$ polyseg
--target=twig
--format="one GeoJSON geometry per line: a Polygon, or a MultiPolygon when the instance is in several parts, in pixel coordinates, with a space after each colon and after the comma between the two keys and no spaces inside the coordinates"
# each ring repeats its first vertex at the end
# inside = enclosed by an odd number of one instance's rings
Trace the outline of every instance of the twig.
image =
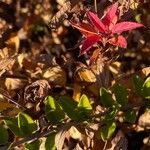
{"type": "Polygon", "coordinates": [[[38,134],[36,133],[32,135],[31,136],[18,141],[12,144],[10,148],[11,149],[22,144],[26,143],[30,141],[34,141],[37,140],[42,137],[47,136],[55,131],[51,130],[53,129],[48,129],[48,130],[38,134]]]}
{"type": "Polygon", "coordinates": [[[104,145],[103,150],[106,150],[107,144],[107,140],[104,145]]]}
{"type": "Polygon", "coordinates": [[[94,0],[94,5],[95,11],[97,14],[97,0],[94,0]]]}
{"type": "Polygon", "coordinates": [[[24,110],[26,110],[26,108],[20,104],[16,102],[11,98],[9,97],[10,96],[3,93],[6,92],[4,93],[8,92],[0,88],[0,94],[1,94],[7,99],[14,104],[20,108],[24,110]]]}

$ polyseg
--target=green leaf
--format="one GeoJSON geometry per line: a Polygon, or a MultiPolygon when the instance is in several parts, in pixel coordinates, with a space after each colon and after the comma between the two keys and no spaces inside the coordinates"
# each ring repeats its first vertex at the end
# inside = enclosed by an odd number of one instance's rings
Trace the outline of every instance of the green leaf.
{"type": "Polygon", "coordinates": [[[45,145],[45,150],[56,150],[55,141],[55,135],[57,134],[53,133],[49,135],[46,140],[45,145]]]}
{"type": "Polygon", "coordinates": [[[8,142],[8,138],[9,138],[7,129],[3,128],[5,127],[0,126],[0,144],[6,144],[8,142]]]}
{"type": "Polygon", "coordinates": [[[146,98],[150,99],[150,77],[148,77],[145,81],[143,85],[143,96],[146,98]]]}
{"type": "Polygon", "coordinates": [[[21,137],[23,136],[18,126],[18,122],[17,118],[8,118],[10,119],[5,119],[4,121],[7,126],[14,134],[15,135],[21,137]]]}
{"type": "Polygon", "coordinates": [[[23,136],[28,136],[32,134],[37,129],[37,125],[36,124],[30,116],[22,112],[18,114],[18,127],[19,127],[21,132],[23,136]]]}
{"type": "Polygon", "coordinates": [[[77,106],[77,112],[80,114],[79,119],[84,119],[89,117],[89,115],[92,111],[92,107],[87,96],[83,94],[81,97],[77,106]]]}
{"type": "Polygon", "coordinates": [[[116,99],[117,102],[122,106],[123,106],[127,104],[127,98],[128,94],[126,89],[122,86],[119,84],[115,84],[114,88],[114,92],[116,99]]]}
{"type": "Polygon", "coordinates": [[[113,134],[116,128],[116,123],[112,121],[106,122],[106,125],[102,126],[101,129],[101,134],[100,132],[101,138],[104,142],[105,141],[109,140],[113,134]]]}
{"type": "Polygon", "coordinates": [[[115,118],[119,110],[119,106],[116,104],[117,105],[113,105],[111,108],[111,111],[106,114],[105,116],[105,120],[111,120],[115,118]]]}
{"type": "Polygon", "coordinates": [[[59,103],[62,107],[65,112],[68,116],[69,117],[74,120],[78,120],[79,119],[79,115],[76,109],[77,105],[77,102],[76,102],[72,99],[68,97],[64,96],[63,95],[60,99],[59,103]]]}
{"type": "Polygon", "coordinates": [[[106,107],[111,107],[114,103],[114,101],[112,97],[111,93],[110,93],[104,88],[100,88],[100,92],[101,100],[102,104],[106,107]]]}
{"type": "Polygon", "coordinates": [[[41,142],[40,140],[37,140],[28,144],[25,144],[26,150],[39,150],[41,142]]]}
{"type": "Polygon", "coordinates": [[[137,75],[136,74],[133,78],[134,88],[136,93],[141,96],[143,95],[143,87],[144,81],[137,75]]]}
{"type": "Polygon", "coordinates": [[[124,112],[124,116],[126,121],[130,123],[135,123],[136,119],[136,111],[134,110],[126,110],[128,111],[124,112]]]}
{"type": "Polygon", "coordinates": [[[54,123],[58,123],[59,122],[63,119],[64,119],[65,115],[64,111],[62,109],[55,99],[53,97],[49,96],[45,99],[45,113],[48,120],[54,123]]]}

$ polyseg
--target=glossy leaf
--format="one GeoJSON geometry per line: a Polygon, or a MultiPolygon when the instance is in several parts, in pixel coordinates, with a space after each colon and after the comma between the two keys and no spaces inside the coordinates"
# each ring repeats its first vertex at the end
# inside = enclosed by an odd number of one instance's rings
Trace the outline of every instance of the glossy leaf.
{"type": "Polygon", "coordinates": [[[53,133],[49,135],[46,140],[45,145],[45,150],[56,150],[55,141],[55,135],[57,134],[53,133]]]}
{"type": "Polygon", "coordinates": [[[121,85],[119,84],[115,84],[114,89],[114,95],[115,93],[116,100],[121,106],[125,106],[127,103],[127,98],[128,94],[126,89],[121,85]]]}
{"type": "Polygon", "coordinates": [[[114,101],[112,97],[111,93],[108,92],[105,88],[101,88],[100,91],[101,100],[102,104],[106,107],[111,107],[114,103],[114,101]]]}
{"type": "Polygon", "coordinates": [[[144,97],[150,99],[150,77],[148,77],[145,81],[143,85],[143,93],[144,97]]]}
{"type": "Polygon", "coordinates": [[[35,132],[37,129],[37,125],[36,124],[30,116],[22,112],[18,114],[18,127],[19,127],[21,132],[23,136],[28,136],[35,132]]]}
{"type": "Polygon", "coordinates": [[[112,33],[123,33],[121,32],[132,30],[140,27],[144,27],[143,24],[132,22],[119,22],[121,23],[117,23],[114,27],[113,26],[112,33]]]}
{"type": "Polygon", "coordinates": [[[88,98],[85,94],[83,94],[80,99],[77,107],[81,109],[88,110],[86,111],[91,111],[92,109],[92,107],[88,98]]]}
{"type": "Polygon", "coordinates": [[[98,29],[100,33],[105,33],[106,29],[105,25],[104,25],[97,15],[97,14],[94,13],[90,11],[86,13],[88,14],[87,15],[91,22],[92,22],[93,26],[97,28],[98,29]]]}
{"type": "Polygon", "coordinates": [[[134,87],[135,91],[137,94],[142,96],[143,94],[143,87],[144,81],[137,75],[136,74],[133,78],[134,87]]]}
{"type": "Polygon", "coordinates": [[[114,132],[116,128],[116,123],[112,121],[110,121],[105,124],[107,125],[102,126],[101,129],[101,133],[100,134],[103,141],[106,141],[110,139],[114,132]]]}
{"type": "Polygon", "coordinates": [[[80,99],[78,104],[77,109],[78,113],[80,114],[79,119],[84,119],[86,116],[86,118],[89,117],[89,113],[93,112],[92,111],[92,107],[89,100],[87,96],[83,94],[80,99]]]}
{"type": "Polygon", "coordinates": [[[5,127],[0,126],[0,146],[2,144],[6,144],[8,141],[9,136],[8,133],[7,129],[3,128],[5,127]]]}
{"type": "Polygon", "coordinates": [[[64,96],[63,95],[60,99],[59,103],[63,109],[64,111],[68,116],[69,117],[74,120],[78,120],[78,114],[76,110],[77,104],[77,102],[76,102],[72,99],[68,97],[64,96]]]}
{"type": "Polygon", "coordinates": [[[53,97],[49,96],[45,99],[44,103],[45,101],[45,112],[47,119],[53,123],[57,123],[63,119],[64,119],[65,115],[64,111],[62,109],[55,99],[53,97]]]}
{"type": "Polygon", "coordinates": [[[88,37],[84,40],[82,47],[81,48],[80,55],[82,55],[86,53],[87,53],[88,50],[95,44],[99,41],[101,40],[100,36],[96,35],[88,37]]]}

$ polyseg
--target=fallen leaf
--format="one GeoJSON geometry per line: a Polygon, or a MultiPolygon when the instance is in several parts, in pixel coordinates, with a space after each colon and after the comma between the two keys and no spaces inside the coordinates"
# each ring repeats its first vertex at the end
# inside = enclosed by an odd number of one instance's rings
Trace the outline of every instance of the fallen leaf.
{"type": "Polygon", "coordinates": [[[6,41],[7,47],[11,48],[11,52],[10,50],[11,55],[19,54],[18,53],[20,45],[20,40],[17,34],[16,33],[12,33],[9,40],[6,41]]]}
{"type": "Polygon", "coordinates": [[[61,86],[65,86],[66,82],[66,72],[59,66],[54,66],[56,67],[51,67],[47,69],[46,70],[43,74],[43,78],[47,79],[48,81],[49,82],[54,85],[56,86],[57,85],[61,86]]]}
{"type": "Polygon", "coordinates": [[[29,85],[25,87],[24,96],[25,101],[28,102],[36,102],[36,103],[45,99],[46,96],[48,96],[48,93],[51,88],[48,82],[46,81],[48,80],[38,80],[29,85]]]}
{"type": "Polygon", "coordinates": [[[70,137],[77,140],[81,140],[82,136],[80,132],[78,131],[76,127],[72,126],[68,131],[70,135],[70,137]]]}
{"type": "Polygon", "coordinates": [[[140,116],[138,121],[138,125],[144,129],[145,130],[150,130],[150,111],[146,111],[145,113],[140,116]]]}
{"type": "Polygon", "coordinates": [[[5,81],[5,85],[8,91],[9,90],[15,90],[23,88],[28,82],[28,81],[24,79],[10,78],[6,78],[5,81]]]}

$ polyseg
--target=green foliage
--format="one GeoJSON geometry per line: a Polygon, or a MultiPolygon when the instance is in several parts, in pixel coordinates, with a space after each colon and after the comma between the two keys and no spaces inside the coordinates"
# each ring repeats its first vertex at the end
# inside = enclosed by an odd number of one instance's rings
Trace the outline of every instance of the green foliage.
{"type": "Polygon", "coordinates": [[[150,99],[150,77],[148,77],[145,81],[143,85],[143,94],[145,98],[150,99]]]}
{"type": "Polygon", "coordinates": [[[145,98],[149,99],[150,97],[150,77],[148,77],[144,82],[139,76],[135,75],[137,76],[134,76],[133,80],[134,84],[134,87],[137,94],[144,97],[145,98]]]}
{"type": "Polygon", "coordinates": [[[6,144],[8,141],[8,133],[7,129],[3,128],[5,127],[0,126],[0,144],[6,144]]]}
{"type": "Polygon", "coordinates": [[[143,87],[144,81],[137,75],[136,74],[133,78],[134,88],[136,93],[141,96],[143,95],[143,87]]]}
{"type": "Polygon", "coordinates": [[[112,105],[112,107],[111,107],[109,112],[107,114],[106,112],[105,119],[106,120],[111,120],[115,118],[119,110],[119,108],[117,104],[116,105],[112,105]]]}
{"type": "Polygon", "coordinates": [[[25,150],[39,150],[39,149],[41,142],[40,140],[37,140],[28,144],[25,144],[25,150]]]}
{"type": "Polygon", "coordinates": [[[35,132],[37,129],[37,125],[36,124],[30,116],[22,112],[18,114],[18,126],[23,136],[28,136],[35,132]]]}
{"type": "Polygon", "coordinates": [[[61,121],[63,118],[64,120],[65,114],[64,112],[58,103],[53,97],[49,96],[45,99],[45,113],[48,120],[53,123],[57,123],[61,121]]]}
{"type": "Polygon", "coordinates": [[[116,100],[121,106],[123,106],[127,104],[127,98],[128,94],[126,89],[121,85],[119,84],[115,84],[114,88],[114,92],[116,100]]]}
{"type": "Polygon", "coordinates": [[[113,134],[116,128],[116,123],[113,121],[108,121],[108,123],[107,121],[105,125],[101,127],[100,133],[101,137],[102,140],[105,141],[109,140],[113,134]]]}
{"type": "Polygon", "coordinates": [[[61,106],[65,112],[68,116],[69,117],[73,120],[78,120],[79,119],[79,115],[76,109],[77,107],[77,102],[76,102],[71,98],[64,96],[61,97],[59,102],[61,106]]]}
{"type": "Polygon", "coordinates": [[[32,31],[34,34],[38,34],[44,32],[44,25],[40,24],[37,24],[32,27],[32,31]]]}
{"type": "Polygon", "coordinates": [[[100,88],[100,92],[101,100],[102,104],[106,107],[110,107],[114,104],[114,100],[113,99],[111,93],[107,92],[109,91],[104,88],[100,88]]]}
{"type": "Polygon", "coordinates": [[[53,133],[49,135],[46,140],[45,145],[45,150],[56,150],[55,141],[55,133],[53,133]]]}
{"type": "Polygon", "coordinates": [[[92,111],[92,107],[89,100],[87,96],[83,94],[81,97],[77,106],[77,111],[80,115],[80,118],[83,119],[85,117],[89,117],[89,115],[92,111]]]}
{"type": "Polygon", "coordinates": [[[22,132],[21,132],[19,127],[18,126],[18,119],[16,118],[9,118],[4,120],[5,123],[8,127],[14,134],[15,135],[21,137],[23,137],[22,132]]]}
{"type": "Polygon", "coordinates": [[[35,132],[36,128],[37,130],[37,126],[36,124],[30,116],[22,112],[18,114],[17,118],[10,118],[5,120],[6,125],[7,125],[12,132],[16,135],[20,137],[25,137],[30,135],[35,132]]]}
{"type": "Polygon", "coordinates": [[[128,111],[124,112],[125,121],[129,122],[130,123],[135,123],[136,119],[136,111],[134,110],[126,110],[128,111]]]}

